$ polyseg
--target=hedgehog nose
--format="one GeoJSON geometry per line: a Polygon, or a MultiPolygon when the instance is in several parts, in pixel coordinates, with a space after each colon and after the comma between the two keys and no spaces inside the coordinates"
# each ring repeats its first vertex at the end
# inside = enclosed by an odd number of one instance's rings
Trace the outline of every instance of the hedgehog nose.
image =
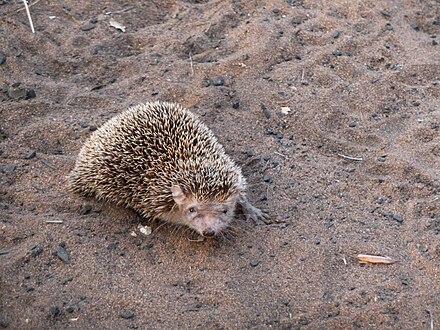
{"type": "Polygon", "coordinates": [[[209,229],[205,230],[204,230],[202,234],[203,234],[204,237],[212,237],[216,234],[215,233],[213,230],[209,229]]]}

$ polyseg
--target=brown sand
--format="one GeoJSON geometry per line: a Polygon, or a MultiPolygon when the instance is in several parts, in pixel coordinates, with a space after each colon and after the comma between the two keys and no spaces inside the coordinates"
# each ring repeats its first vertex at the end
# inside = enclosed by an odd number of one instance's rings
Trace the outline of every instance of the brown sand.
{"type": "Polygon", "coordinates": [[[0,6],[0,51],[7,59],[0,67],[0,164],[0,325],[9,329],[264,329],[429,329],[440,324],[440,160],[440,3],[436,1],[299,1],[222,1],[218,0],[156,1],[40,1],[30,7],[36,33],[31,32],[22,3],[11,0],[0,6]],[[190,232],[152,223],[153,233],[144,237],[136,227],[147,222],[118,207],[68,194],[65,190],[65,177],[72,168],[78,151],[93,129],[121,110],[145,100],[177,101],[201,116],[236,161],[241,164],[251,186],[250,197],[257,206],[267,209],[271,216],[269,224],[250,224],[237,217],[233,235],[200,243],[187,240],[190,232]],[[391,265],[359,265],[355,258],[359,253],[389,256],[399,261],[391,265]],[[109,25],[111,18],[127,27],[124,33],[109,25]],[[68,263],[61,261],[67,249],[68,263]]]}

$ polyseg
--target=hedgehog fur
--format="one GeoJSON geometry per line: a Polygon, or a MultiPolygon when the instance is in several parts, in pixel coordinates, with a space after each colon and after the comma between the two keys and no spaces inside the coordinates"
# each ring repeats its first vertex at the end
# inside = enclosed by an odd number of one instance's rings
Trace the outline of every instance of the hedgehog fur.
{"type": "Polygon", "coordinates": [[[150,102],[132,107],[114,117],[93,133],[80,151],[74,168],[68,177],[68,190],[85,196],[89,196],[131,208],[148,218],[157,218],[174,223],[188,226],[205,236],[213,236],[227,226],[232,218],[237,203],[241,205],[246,215],[254,219],[262,217],[263,213],[248,202],[246,196],[246,182],[240,169],[226,153],[209,128],[205,125],[192,113],[177,104],[164,102],[150,102]]]}

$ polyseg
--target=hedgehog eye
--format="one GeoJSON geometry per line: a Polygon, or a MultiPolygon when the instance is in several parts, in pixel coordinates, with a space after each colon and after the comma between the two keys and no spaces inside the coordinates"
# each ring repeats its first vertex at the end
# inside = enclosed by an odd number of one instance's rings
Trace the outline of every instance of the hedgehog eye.
{"type": "Polygon", "coordinates": [[[222,213],[227,214],[228,210],[226,209],[222,211],[224,212],[222,213]]]}
{"type": "Polygon", "coordinates": [[[191,207],[190,209],[189,207],[189,212],[192,213],[193,213],[197,210],[193,207],[191,207]]]}

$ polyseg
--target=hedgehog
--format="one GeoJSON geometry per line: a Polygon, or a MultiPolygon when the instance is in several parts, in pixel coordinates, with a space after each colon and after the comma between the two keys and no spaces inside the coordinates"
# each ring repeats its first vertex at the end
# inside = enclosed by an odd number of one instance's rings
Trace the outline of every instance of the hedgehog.
{"type": "Polygon", "coordinates": [[[240,167],[229,157],[210,129],[198,119],[196,115],[178,104],[156,101],[137,105],[115,116],[93,133],[80,150],[74,168],[67,178],[67,188],[70,192],[95,198],[134,210],[142,216],[151,219],[159,219],[173,224],[187,226],[204,237],[214,237],[229,226],[237,208],[241,208],[246,220],[263,220],[268,216],[249,202],[246,192],[247,184],[240,167]]]}

